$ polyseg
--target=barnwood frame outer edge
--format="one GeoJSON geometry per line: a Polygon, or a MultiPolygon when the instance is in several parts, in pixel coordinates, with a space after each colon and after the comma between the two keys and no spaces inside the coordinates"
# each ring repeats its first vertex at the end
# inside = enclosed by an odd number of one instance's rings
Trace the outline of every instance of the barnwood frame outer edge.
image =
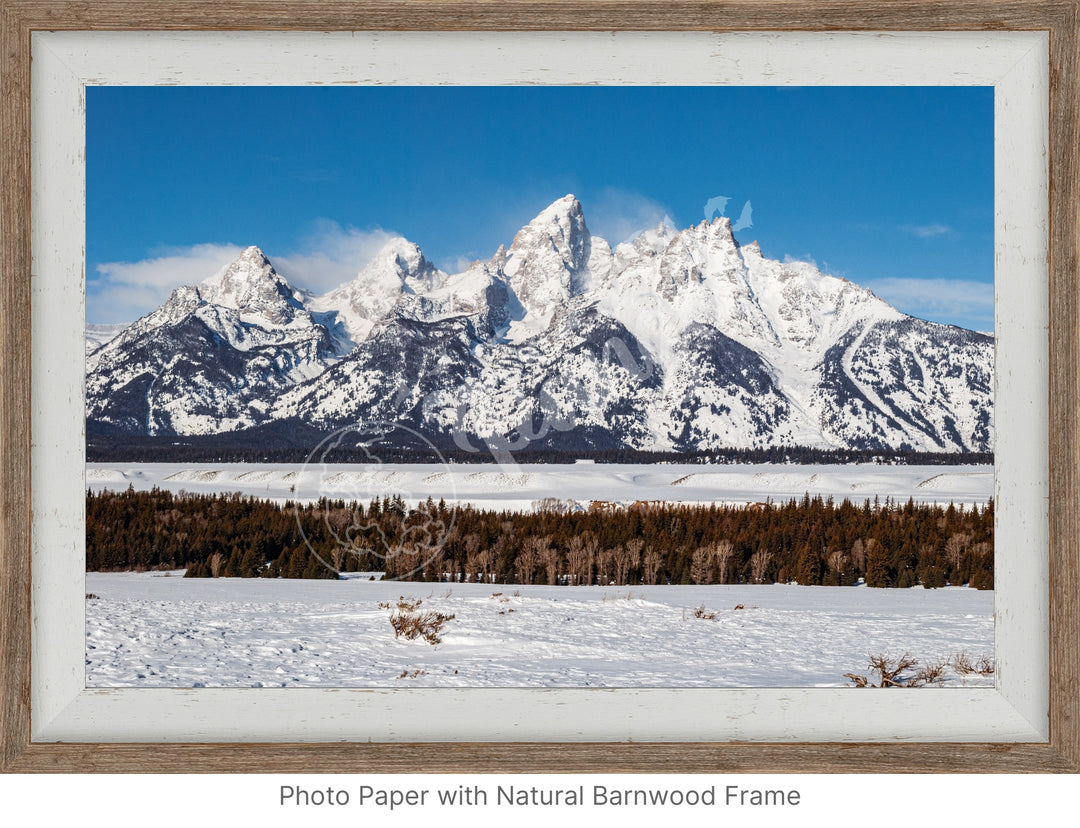
{"type": "Polygon", "coordinates": [[[271,0],[267,2],[135,0],[0,0],[0,770],[7,772],[524,772],[1080,772],[1080,223],[1080,0],[997,0],[821,2],[817,0],[590,1],[399,0],[395,2],[271,0]],[[856,31],[1021,30],[1050,32],[1050,507],[1050,735],[1047,744],[940,743],[711,743],[135,744],[35,743],[30,741],[30,283],[30,35],[41,30],[445,30],[856,31]]]}

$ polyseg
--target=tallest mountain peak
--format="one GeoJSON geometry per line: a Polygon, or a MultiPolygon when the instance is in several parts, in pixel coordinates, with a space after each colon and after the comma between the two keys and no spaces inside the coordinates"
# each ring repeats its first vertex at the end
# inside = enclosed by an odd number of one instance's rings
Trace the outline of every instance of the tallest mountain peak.
{"type": "Polygon", "coordinates": [[[588,279],[592,239],[586,224],[580,203],[575,196],[569,194],[552,203],[517,233],[507,254],[503,269],[516,296],[526,310],[545,325],[559,305],[582,291],[588,279]]]}
{"type": "Polygon", "coordinates": [[[568,194],[551,203],[539,213],[523,228],[522,232],[532,229],[541,232],[557,232],[554,228],[563,228],[563,233],[572,228],[579,230],[584,229],[585,225],[582,207],[578,199],[572,194],[568,194]]]}
{"type": "Polygon", "coordinates": [[[580,202],[574,195],[568,194],[550,204],[518,232],[511,247],[511,251],[534,243],[538,239],[552,239],[558,247],[561,240],[572,246],[577,242],[588,238],[589,234],[580,202]]]}
{"type": "Polygon", "coordinates": [[[568,194],[551,203],[538,217],[553,214],[563,214],[580,215],[582,212],[582,208],[578,199],[572,194],[568,194]]]}

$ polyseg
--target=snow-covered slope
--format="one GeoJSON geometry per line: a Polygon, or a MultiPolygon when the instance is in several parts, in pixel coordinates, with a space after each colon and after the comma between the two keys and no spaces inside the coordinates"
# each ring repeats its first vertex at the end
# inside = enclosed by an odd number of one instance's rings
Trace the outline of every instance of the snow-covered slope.
{"type": "Polygon", "coordinates": [[[405,296],[425,295],[442,284],[447,277],[427,260],[418,246],[402,238],[395,238],[384,245],[372,260],[363,267],[354,279],[322,296],[312,297],[308,306],[317,313],[334,314],[351,346],[367,339],[376,325],[385,319],[405,296]]]}
{"type": "Polygon", "coordinates": [[[201,433],[233,430],[274,421],[300,422],[324,430],[376,420],[405,423],[437,443],[518,448],[530,443],[568,449],[620,447],[677,450],[783,445],[934,450],[989,450],[992,445],[992,337],[906,316],[852,282],[822,274],[813,264],[766,259],[757,244],[739,245],[725,217],[679,231],[664,224],[615,249],[589,232],[580,203],[570,194],[547,207],[491,258],[454,275],[439,271],[412,242],[395,238],[347,284],[316,298],[291,289],[256,248],[249,248],[225,273],[186,289],[88,357],[88,409],[91,425],[139,433],[201,433]]]}
{"type": "Polygon", "coordinates": [[[128,326],[124,324],[87,324],[85,331],[85,345],[87,357],[92,352],[110,341],[123,331],[128,326]]]}
{"type": "Polygon", "coordinates": [[[331,341],[325,326],[316,322],[297,293],[278,275],[259,248],[250,247],[223,272],[197,285],[178,288],[164,305],[139,320],[88,356],[86,387],[88,430],[152,434],[207,434],[247,427],[265,420],[265,405],[280,391],[324,372],[332,357],[331,341]]]}

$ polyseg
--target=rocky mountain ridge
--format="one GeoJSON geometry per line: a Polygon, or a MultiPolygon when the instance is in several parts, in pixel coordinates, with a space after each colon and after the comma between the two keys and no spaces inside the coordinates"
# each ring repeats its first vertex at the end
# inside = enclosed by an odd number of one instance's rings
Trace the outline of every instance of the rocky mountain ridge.
{"type": "Polygon", "coordinates": [[[853,282],[823,274],[811,264],[768,259],[756,244],[739,245],[725,217],[681,230],[662,224],[615,248],[589,232],[580,202],[570,194],[554,202],[517,233],[510,246],[454,275],[442,272],[410,241],[395,238],[361,269],[355,279],[319,297],[290,287],[260,250],[251,246],[221,274],[175,291],[166,303],[87,354],[87,432],[168,435],[211,434],[293,423],[322,432],[376,422],[405,424],[441,447],[518,449],[533,445],[572,450],[619,448],[674,451],[795,446],[934,451],[989,451],[993,440],[993,337],[906,316],[853,282]]]}

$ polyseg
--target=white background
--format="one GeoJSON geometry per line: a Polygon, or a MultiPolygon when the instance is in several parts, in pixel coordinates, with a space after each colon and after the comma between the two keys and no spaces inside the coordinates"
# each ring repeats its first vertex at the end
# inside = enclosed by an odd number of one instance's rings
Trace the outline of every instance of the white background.
{"type": "Polygon", "coordinates": [[[551,827],[555,820],[560,826],[653,825],[662,820],[677,820],[680,826],[708,826],[867,825],[961,826],[982,823],[1011,827],[1075,812],[1080,776],[735,775],[678,775],[629,775],[422,776],[412,775],[303,776],[299,775],[191,776],[0,776],[0,815],[8,825],[121,826],[222,826],[254,824],[264,828],[276,826],[370,826],[401,825],[551,827]],[[801,791],[802,804],[792,807],[667,807],[663,808],[531,807],[404,807],[394,810],[359,805],[358,789],[365,784],[374,787],[427,788],[481,785],[493,793],[496,785],[555,787],[586,786],[587,797],[593,784],[630,788],[699,788],[715,784],[719,796],[726,785],[801,791]],[[353,801],[346,807],[304,808],[278,805],[280,785],[349,789],[353,801]]]}

